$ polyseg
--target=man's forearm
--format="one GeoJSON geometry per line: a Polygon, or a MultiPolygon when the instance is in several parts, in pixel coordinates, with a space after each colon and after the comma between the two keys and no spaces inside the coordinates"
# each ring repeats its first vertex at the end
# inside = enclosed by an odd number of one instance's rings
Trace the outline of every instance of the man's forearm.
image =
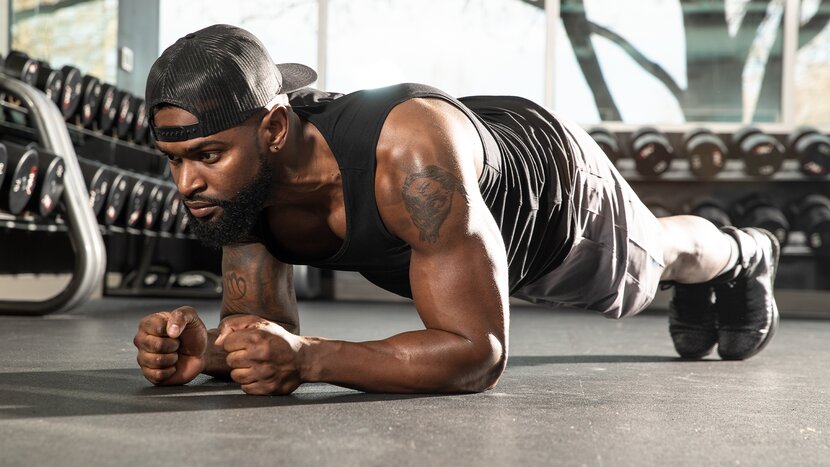
{"type": "Polygon", "coordinates": [[[495,385],[506,364],[506,349],[494,335],[481,336],[475,341],[453,333],[437,330],[423,330],[404,333],[379,341],[357,343],[331,340],[313,337],[304,337],[301,355],[301,379],[305,382],[325,382],[369,392],[424,393],[450,393],[483,391],[495,385]]]}

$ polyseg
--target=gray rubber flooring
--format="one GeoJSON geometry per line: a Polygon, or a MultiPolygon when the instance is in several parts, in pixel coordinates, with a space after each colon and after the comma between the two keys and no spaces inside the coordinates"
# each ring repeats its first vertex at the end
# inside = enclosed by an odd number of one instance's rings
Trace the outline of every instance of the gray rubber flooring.
{"type": "MultiPolygon", "coordinates": [[[[88,303],[77,313],[39,318],[0,316],[0,466],[251,465],[423,466],[650,465],[830,465],[830,321],[784,319],[777,337],[763,353],[745,362],[675,360],[664,315],[652,313],[616,322],[585,312],[555,312],[529,307],[513,307],[509,366],[497,388],[483,394],[451,396],[365,394],[324,384],[304,385],[291,397],[245,396],[236,385],[201,377],[186,387],[158,388],[148,385],[137,368],[132,340],[138,319],[150,311],[172,308],[181,301],[107,299],[88,303]]],[[[376,339],[421,326],[410,304],[303,302],[301,308],[303,333],[343,339],[376,339]]],[[[208,326],[218,323],[218,303],[196,303],[208,326]]]]}

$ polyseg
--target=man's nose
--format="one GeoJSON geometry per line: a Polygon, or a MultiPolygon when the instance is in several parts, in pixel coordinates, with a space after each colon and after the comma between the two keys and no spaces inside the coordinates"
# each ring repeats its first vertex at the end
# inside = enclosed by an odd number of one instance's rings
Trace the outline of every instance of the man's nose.
{"type": "Polygon", "coordinates": [[[183,159],[181,164],[174,172],[175,181],[179,191],[183,196],[188,197],[204,190],[206,186],[204,179],[195,165],[187,159],[183,159]]]}

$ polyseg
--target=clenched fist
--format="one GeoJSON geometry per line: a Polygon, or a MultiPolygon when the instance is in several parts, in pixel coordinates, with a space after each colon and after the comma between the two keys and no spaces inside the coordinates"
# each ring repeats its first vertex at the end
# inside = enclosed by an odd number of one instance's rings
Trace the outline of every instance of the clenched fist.
{"type": "Polygon", "coordinates": [[[192,307],[184,306],[170,312],[160,312],[147,316],[140,322],[138,331],[134,339],[134,344],[138,350],[137,360],[145,377],[155,385],[177,385],[189,382],[205,369],[205,353],[207,346],[207,329],[192,307]]]}
{"type": "Polygon", "coordinates": [[[226,361],[231,370],[231,378],[242,386],[243,391],[249,394],[262,395],[274,394],[287,395],[294,391],[301,384],[299,359],[302,346],[302,338],[289,332],[276,323],[251,315],[243,315],[227,318],[219,325],[219,336],[214,344],[228,353],[226,361]]]}

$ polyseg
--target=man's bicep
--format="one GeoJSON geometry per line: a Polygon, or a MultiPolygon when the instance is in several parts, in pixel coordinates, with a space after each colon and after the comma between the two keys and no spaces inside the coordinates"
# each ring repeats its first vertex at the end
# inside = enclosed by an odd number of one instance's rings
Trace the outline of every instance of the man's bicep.
{"type": "Polygon", "coordinates": [[[222,263],[223,283],[223,294],[221,315],[222,319],[233,314],[253,314],[281,324],[293,333],[299,333],[299,321],[292,277],[293,267],[274,258],[261,243],[247,243],[223,247],[222,263]]]}

